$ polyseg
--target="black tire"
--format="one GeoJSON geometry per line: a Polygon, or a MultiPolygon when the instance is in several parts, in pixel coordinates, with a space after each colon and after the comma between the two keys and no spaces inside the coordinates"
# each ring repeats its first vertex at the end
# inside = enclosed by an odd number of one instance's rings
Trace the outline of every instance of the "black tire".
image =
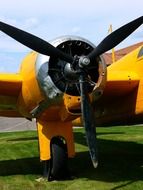
{"type": "Polygon", "coordinates": [[[67,150],[66,146],[60,138],[54,138],[53,140],[52,138],[51,145],[51,154],[50,169],[50,173],[49,180],[60,180],[69,178],[68,163],[67,164],[68,160],[67,150]]]}

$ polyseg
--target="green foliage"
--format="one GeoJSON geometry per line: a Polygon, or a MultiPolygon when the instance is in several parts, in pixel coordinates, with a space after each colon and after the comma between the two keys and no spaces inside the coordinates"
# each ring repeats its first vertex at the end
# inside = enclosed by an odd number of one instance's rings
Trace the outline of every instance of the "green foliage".
{"type": "Polygon", "coordinates": [[[90,159],[83,129],[74,129],[76,151],[77,153],[74,159],[69,160],[69,164],[71,173],[74,177],[74,180],[48,182],[45,180],[38,182],[35,180],[40,177],[41,177],[42,169],[41,163],[39,161],[38,144],[36,131],[17,132],[7,133],[0,133],[0,190],[70,190],[117,190],[143,190],[143,134],[143,126],[122,126],[124,127],[119,127],[97,128],[98,143],[99,151],[99,167],[96,169],[93,168],[90,159]]]}

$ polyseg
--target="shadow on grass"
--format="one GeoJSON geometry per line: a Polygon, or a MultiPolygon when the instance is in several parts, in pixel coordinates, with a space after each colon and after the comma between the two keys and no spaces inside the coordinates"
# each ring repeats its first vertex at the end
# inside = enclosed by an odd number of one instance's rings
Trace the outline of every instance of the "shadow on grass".
{"type": "Polygon", "coordinates": [[[21,159],[11,160],[0,161],[0,176],[19,175],[17,174],[23,175],[32,174],[36,175],[34,174],[40,174],[40,176],[42,172],[42,168],[40,163],[39,158],[33,157],[35,158],[25,158],[21,159]]]}
{"type": "MultiPolygon", "coordinates": [[[[143,177],[143,144],[140,144],[132,142],[127,142],[108,140],[99,139],[98,141],[99,155],[99,165],[97,169],[94,169],[92,166],[89,154],[89,152],[81,152],[77,153],[75,158],[71,160],[70,161],[70,166],[72,171],[74,175],[80,178],[86,178],[94,180],[109,182],[131,181],[131,183],[134,181],[143,180],[142,175],[143,177]]],[[[76,133],[75,134],[75,141],[80,144],[86,145],[86,141],[83,133],[78,132],[76,133]]]]}

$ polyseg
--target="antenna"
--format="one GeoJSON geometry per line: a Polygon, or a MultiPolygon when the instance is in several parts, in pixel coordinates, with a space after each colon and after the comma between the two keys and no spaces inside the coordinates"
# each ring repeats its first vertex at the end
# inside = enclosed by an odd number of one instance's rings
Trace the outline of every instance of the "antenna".
{"type": "MultiPolygon", "coordinates": [[[[116,49],[112,48],[112,63],[114,63],[116,61],[115,56],[115,50],[116,49]]],[[[109,28],[108,33],[112,33],[113,29],[112,31],[112,24],[110,24],[109,28]]]]}

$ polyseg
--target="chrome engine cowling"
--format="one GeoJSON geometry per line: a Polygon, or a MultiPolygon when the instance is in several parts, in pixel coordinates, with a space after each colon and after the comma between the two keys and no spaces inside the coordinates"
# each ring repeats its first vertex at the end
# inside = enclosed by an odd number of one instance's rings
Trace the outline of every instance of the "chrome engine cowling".
{"type": "MultiPolygon", "coordinates": [[[[77,73],[72,69],[70,64],[56,57],[52,57],[46,56],[39,54],[36,63],[36,67],[37,79],[41,89],[43,91],[47,98],[51,98],[50,99],[62,96],[63,93],[65,93],[72,96],[79,96],[80,94],[79,79],[77,73]]],[[[65,36],[56,39],[50,43],[64,52],[73,56],[75,55],[80,56],[88,55],[95,47],[92,43],[87,40],[80,37],[70,36],[65,36]]],[[[102,94],[104,86],[105,86],[106,78],[106,66],[104,60],[102,56],[100,56],[95,59],[94,67],[87,69],[89,81],[87,81],[88,83],[88,91],[89,93],[93,92],[94,98],[95,99],[96,99],[102,94]]]]}

